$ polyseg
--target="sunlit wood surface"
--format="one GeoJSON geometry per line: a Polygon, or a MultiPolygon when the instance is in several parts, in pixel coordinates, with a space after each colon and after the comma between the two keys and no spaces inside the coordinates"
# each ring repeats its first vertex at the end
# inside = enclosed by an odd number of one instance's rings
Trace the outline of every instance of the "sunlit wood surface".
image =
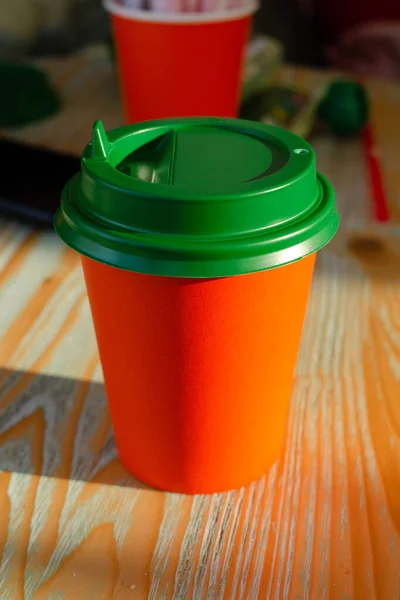
{"type": "MultiPolygon", "coordinates": [[[[128,476],[116,457],[96,347],[78,258],[59,243],[51,232],[39,233],[12,222],[0,222],[0,599],[7,600],[243,599],[390,600],[400,599],[400,234],[400,164],[399,85],[371,82],[372,122],[381,158],[391,217],[390,223],[378,227],[373,221],[361,141],[337,141],[326,135],[315,140],[320,168],[336,185],[343,226],[335,241],[319,255],[297,369],[284,458],[261,480],[246,489],[213,496],[188,497],[152,491],[128,476]]],[[[78,153],[89,137],[92,120],[103,117],[107,129],[120,124],[114,72],[104,53],[95,49],[64,63],[48,62],[55,83],[64,90],[65,112],[45,123],[12,135],[78,153]]],[[[327,75],[286,69],[279,78],[305,85],[319,85],[327,75]]]]}

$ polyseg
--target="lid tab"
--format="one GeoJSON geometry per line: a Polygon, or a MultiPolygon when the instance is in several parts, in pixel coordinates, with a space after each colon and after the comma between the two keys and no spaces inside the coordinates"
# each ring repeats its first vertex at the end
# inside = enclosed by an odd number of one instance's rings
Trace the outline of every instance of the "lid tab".
{"type": "Polygon", "coordinates": [[[107,137],[102,121],[96,121],[93,127],[92,136],[92,159],[106,159],[107,155],[110,150],[110,144],[107,137]]]}

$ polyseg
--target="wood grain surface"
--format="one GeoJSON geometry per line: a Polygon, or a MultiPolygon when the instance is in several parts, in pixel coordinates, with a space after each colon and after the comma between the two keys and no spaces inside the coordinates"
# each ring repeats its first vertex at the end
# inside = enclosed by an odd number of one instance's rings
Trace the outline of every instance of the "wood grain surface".
{"type": "MultiPolygon", "coordinates": [[[[319,254],[298,362],[284,456],[260,481],[245,489],[212,496],[185,497],[153,491],[126,474],[116,456],[95,342],[78,258],[49,232],[37,232],[14,222],[0,222],[0,599],[7,600],[243,599],[392,600],[400,598],[400,292],[399,169],[395,159],[400,137],[396,132],[400,87],[371,81],[372,118],[390,204],[391,221],[385,226],[374,225],[361,141],[337,141],[326,135],[315,140],[321,170],[331,178],[337,190],[343,225],[335,241],[319,254]]],[[[110,128],[120,121],[114,71],[103,53],[95,49],[60,64],[55,60],[46,64],[64,93],[65,112],[47,122],[10,135],[77,152],[87,142],[92,121],[100,116],[110,128]]],[[[279,78],[310,86],[319,85],[325,74],[285,69],[279,78]]]]}

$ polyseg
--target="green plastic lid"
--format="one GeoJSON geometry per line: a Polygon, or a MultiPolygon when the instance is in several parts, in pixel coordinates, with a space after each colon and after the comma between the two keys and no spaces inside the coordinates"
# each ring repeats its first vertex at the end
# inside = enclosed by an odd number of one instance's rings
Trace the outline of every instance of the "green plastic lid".
{"type": "Polygon", "coordinates": [[[314,151],[305,141],[288,131],[249,121],[207,118],[193,118],[149,122],[126,127],[106,133],[100,121],[94,124],[92,141],[83,152],[81,171],[66,184],[55,220],[55,229],[64,242],[82,254],[103,263],[127,270],[158,275],[198,278],[231,276],[278,267],[298,260],[316,251],[328,243],[337,231],[339,221],[332,188],[326,179],[316,172],[314,151]]]}
{"type": "Polygon", "coordinates": [[[22,126],[51,116],[61,108],[61,98],[51,84],[45,72],[33,66],[20,64],[0,62],[0,79],[1,83],[0,106],[0,127],[11,127],[22,126]]]}

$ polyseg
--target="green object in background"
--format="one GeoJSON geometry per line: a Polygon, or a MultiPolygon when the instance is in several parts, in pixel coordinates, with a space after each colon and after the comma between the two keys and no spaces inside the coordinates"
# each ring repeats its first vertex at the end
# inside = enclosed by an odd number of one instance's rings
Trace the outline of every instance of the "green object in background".
{"type": "Polygon", "coordinates": [[[123,269],[159,275],[196,278],[231,276],[278,267],[295,261],[320,249],[334,236],[339,222],[333,191],[327,180],[316,172],[314,151],[304,140],[288,131],[248,121],[225,119],[195,118],[165,120],[133,125],[106,133],[100,121],[94,125],[92,142],[84,151],[81,172],[69,181],[63,191],[61,206],[55,218],[55,229],[64,242],[82,254],[101,262],[123,269]]]}
{"type": "Polygon", "coordinates": [[[45,73],[33,66],[10,63],[0,63],[0,80],[1,84],[0,103],[0,127],[10,127],[21,126],[49,117],[59,110],[61,103],[60,96],[53,90],[45,73]]]}
{"type": "Polygon", "coordinates": [[[369,108],[367,92],[362,85],[350,80],[338,80],[331,83],[327,91],[318,108],[318,117],[325,123],[326,123],[334,134],[342,136],[348,136],[358,134],[366,123],[368,119],[369,108]]]}

